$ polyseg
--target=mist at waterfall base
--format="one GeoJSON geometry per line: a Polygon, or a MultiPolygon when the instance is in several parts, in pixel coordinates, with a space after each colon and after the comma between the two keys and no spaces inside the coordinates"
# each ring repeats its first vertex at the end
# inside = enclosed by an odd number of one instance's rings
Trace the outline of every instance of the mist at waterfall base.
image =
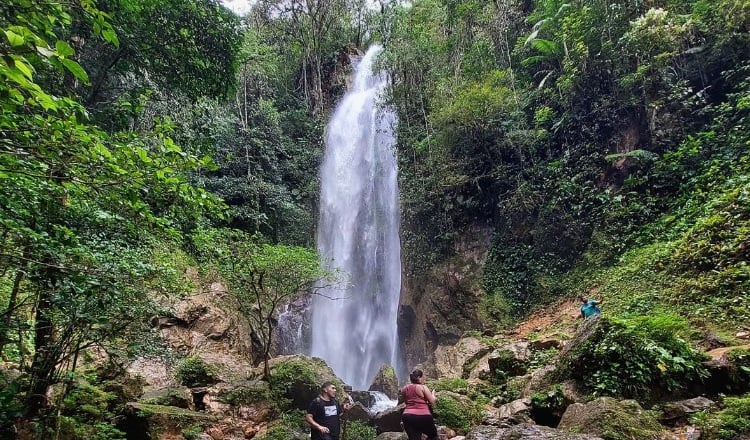
{"type": "Polygon", "coordinates": [[[339,377],[356,390],[367,390],[382,365],[392,365],[396,371],[402,371],[397,336],[397,314],[401,281],[400,246],[398,233],[399,213],[394,128],[397,119],[393,110],[378,104],[387,82],[386,75],[372,72],[373,62],[383,48],[374,45],[356,65],[352,85],[336,109],[326,128],[326,149],[321,170],[320,220],[318,231],[318,248],[325,265],[343,273],[345,288],[321,290],[312,300],[311,355],[323,358],[339,377]]]}

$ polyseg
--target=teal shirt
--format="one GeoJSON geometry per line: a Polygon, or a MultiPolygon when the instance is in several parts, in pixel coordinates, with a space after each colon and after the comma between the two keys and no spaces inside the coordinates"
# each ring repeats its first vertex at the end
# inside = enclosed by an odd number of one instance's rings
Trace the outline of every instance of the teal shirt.
{"type": "Polygon", "coordinates": [[[600,309],[597,302],[593,300],[590,300],[585,304],[579,308],[584,318],[587,318],[594,315],[602,313],[600,309]]]}

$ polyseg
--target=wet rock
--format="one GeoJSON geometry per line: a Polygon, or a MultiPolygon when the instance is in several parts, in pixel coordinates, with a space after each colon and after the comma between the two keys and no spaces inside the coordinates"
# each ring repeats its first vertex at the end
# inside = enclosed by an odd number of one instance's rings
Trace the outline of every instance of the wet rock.
{"type": "Polygon", "coordinates": [[[392,366],[387,365],[383,365],[379,370],[374,379],[372,384],[369,388],[369,391],[378,391],[384,393],[390,399],[394,400],[398,398],[399,389],[398,384],[398,379],[395,371],[392,366]]]}
{"type": "Polygon", "coordinates": [[[403,430],[401,423],[401,415],[405,407],[405,404],[401,404],[396,407],[385,410],[380,412],[373,417],[372,422],[378,433],[389,432],[399,432],[403,430]]]}
{"type": "Polygon", "coordinates": [[[361,403],[365,408],[370,408],[374,405],[375,401],[375,397],[371,393],[367,391],[351,391],[349,394],[353,401],[361,403]]]}

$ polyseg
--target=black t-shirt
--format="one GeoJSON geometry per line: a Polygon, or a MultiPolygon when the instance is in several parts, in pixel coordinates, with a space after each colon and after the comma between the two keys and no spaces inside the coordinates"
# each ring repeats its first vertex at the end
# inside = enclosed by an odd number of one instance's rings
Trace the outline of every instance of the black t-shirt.
{"type": "MultiPolygon", "coordinates": [[[[309,405],[307,413],[313,415],[313,420],[318,424],[327,427],[330,431],[330,438],[334,439],[338,439],[340,434],[340,416],[342,412],[341,405],[334,399],[326,401],[317,396],[309,405]]],[[[311,427],[311,440],[323,440],[326,438],[321,436],[321,432],[313,427],[311,427]]]]}

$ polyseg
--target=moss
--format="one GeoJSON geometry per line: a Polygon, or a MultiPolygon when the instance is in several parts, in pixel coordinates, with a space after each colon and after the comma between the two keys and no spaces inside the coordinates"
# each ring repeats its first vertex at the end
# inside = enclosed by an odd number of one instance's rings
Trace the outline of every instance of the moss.
{"type": "Polygon", "coordinates": [[[318,395],[320,385],[324,382],[331,381],[339,390],[343,390],[343,383],[337,378],[326,364],[321,359],[298,356],[282,361],[271,367],[269,383],[274,402],[282,412],[293,408],[305,409],[313,398],[318,395]]]}
{"type": "Polygon", "coordinates": [[[188,387],[201,387],[209,385],[215,382],[217,371],[215,367],[208,364],[200,358],[196,356],[190,356],[181,360],[176,369],[175,376],[180,383],[188,387]]]}
{"type": "MultiPolygon", "coordinates": [[[[611,398],[605,397],[594,400],[583,406],[578,407],[577,417],[571,417],[567,411],[559,427],[559,428],[573,432],[589,433],[601,436],[605,440],[629,440],[633,439],[646,440],[658,440],[662,438],[664,428],[659,424],[655,413],[643,410],[637,402],[630,400],[617,401],[611,398]]],[[[569,410],[576,407],[570,406],[569,410]]]]}
{"type": "Polygon", "coordinates": [[[704,412],[696,414],[691,421],[699,426],[701,431],[701,438],[707,440],[730,440],[738,438],[744,434],[750,434],[750,393],[740,397],[728,397],[723,400],[723,410],[716,412],[704,412]]]}
{"type": "Polygon", "coordinates": [[[226,392],[219,395],[218,397],[221,402],[234,406],[247,405],[264,402],[272,401],[271,391],[266,385],[265,383],[260,382],[258,383],[238,386],[226,392]]]}
{"type": "Polygon", "coordinates": [[[467,397],[442,393],[438,395],[437,401],[434,407],[434,412],[436,420],[439,424],[445,425],[461,433],[466,434],[474,425],[478,424],[481,419],[481,407],[467,397]]]}

